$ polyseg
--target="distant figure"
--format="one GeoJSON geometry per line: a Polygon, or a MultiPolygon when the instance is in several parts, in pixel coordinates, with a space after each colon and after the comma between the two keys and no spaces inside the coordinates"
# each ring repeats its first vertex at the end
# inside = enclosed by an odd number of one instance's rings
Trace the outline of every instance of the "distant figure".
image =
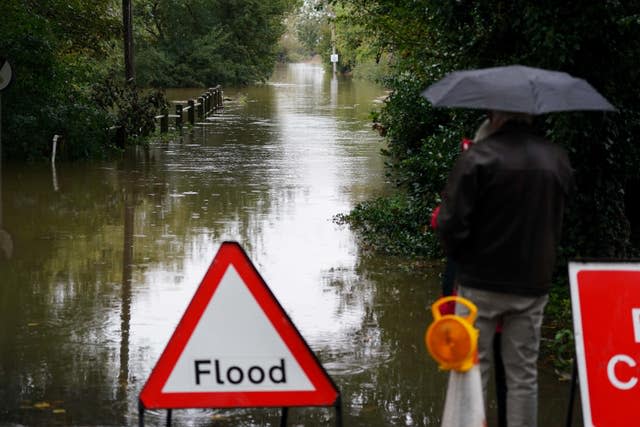
{"type": "Polygon", "coordinates": [[[560,237],[564,206],[572,182],[572,171],[567,155],[562,148],[536,135],[531,127],[532,115],[492,111],[489,115],[489,135],[458,158],[449,177],[437,221],[437,231],[447,255],[455,261],[459,295],[472,301],[478,308],[476,326],[480,331],[478,347],[485,397],[492,358],[494,334],[499,321],[503,321],[501,346],[507,387],[507,426],[512,427],[537,427],[537,364],[542,320],[555,263],[556,248],[560,237]]]}

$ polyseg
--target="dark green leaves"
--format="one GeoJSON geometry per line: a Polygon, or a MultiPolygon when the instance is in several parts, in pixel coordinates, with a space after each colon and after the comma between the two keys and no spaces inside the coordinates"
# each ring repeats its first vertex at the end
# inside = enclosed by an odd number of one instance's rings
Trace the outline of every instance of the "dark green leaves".
{"type": "Polygon", "coordinates": [[[147,0],[136,3],[136,8],[141,11],[136,22],[139,29],[136,39],[138,60],[138,84],[158,86],[199,86],[206,87],[218,84],[243,84],[265,80],[270,76],[276,59],[277,43],[284,30],[284,17],[294,6],[294,0],[259,1],[255,0],[236,1],[226,0],[147,0]]]}

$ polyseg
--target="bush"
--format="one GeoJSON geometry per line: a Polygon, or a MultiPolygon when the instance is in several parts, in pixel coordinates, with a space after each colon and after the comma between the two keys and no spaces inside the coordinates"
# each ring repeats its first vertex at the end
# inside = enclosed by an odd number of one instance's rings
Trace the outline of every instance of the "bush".
{"type": "Polygon", "coordinates": [[[411,200],[406,194],[400,193],[390,197],[381,197],[359,204],[348,214],[339,214],[333,220],[339,224],[348,224],[358,230],[362,248],[366,250],[389,254],[399,254],[407,256],[419,256],[434,257],[438,255],[436,251],[436,237],[429,228],[429,220],[432,209],[411,200]]]}
{"type": "Polygon", "coordinates": [[[163,92],[154,90],[144,93],[132,84],[116,83],[114,78],[110,77],[95,85],[92,93],[92,97],[96,105],[109,114],[113,127],[123,129],[128,141],[132,143],[143,141],[145,137],[151,134],[155,128],[155,116],[168,106],[163,92]]]}

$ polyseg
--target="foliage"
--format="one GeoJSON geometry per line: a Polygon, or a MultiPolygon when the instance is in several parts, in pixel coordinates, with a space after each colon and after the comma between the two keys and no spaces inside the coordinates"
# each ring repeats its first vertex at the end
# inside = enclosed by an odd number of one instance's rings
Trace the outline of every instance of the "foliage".
{"type": "Polygon", "coordinates": [[[57,158],[80,159],[103,157],[122,148],[114,137],[114,129],[125,129],[130,144],[138,142],[153,129],[153,117],[164,102],[162,96],[142,92],[130,85],[124,86],[122,73],[114,70],[122,70],[121,2],[113,0],[88,1],[82,0],[37,2],[28,0],[9,0],[3,4],[3,18],[0,22],[0,55],[10,58],[15,77],[14,84],[3,93],[3,153],[8,157],[23,159],[41,159],[51,156],[52,140],[55,134],[63,136],[58,152],[57,158]]]}
{"type": "Polygon", "coordinates": [[[110,1],[93,2],[90,6],[87,2],[75,1],[71,2],[53,1],[43,5],[38,2],[11,0],[3,4],[3,18],[0,22],[0,54],[11,59],[15,83],[2,94],[3,112],[3,152],[9,157],[33,159],[50,156],[53,134],[64,134],[64,151],[60,154],[75,157],[95,156],[103,154],[110,144],[105,131],[108,125],[107,115],[92,105],[88,81],[96,75],[94,65],[97,58],[109,47],[97,42],[86,34],[87,28],[96,28],[96,38],[113,30],[114,21],[110,13],[110,1]],[[87,17],[83,22],[71,17],[77,14],[87,17]]]}
{"type": "Polygon", "coordinates": [[[281,63],[294,63],[303,62],[308,56],[305,49],[295,34],[295,26],[296,22],[295,18],[295,14],[293,14],[285,19],[286,30],[278,42],[277,49],[277,60],[281,63]]]}
{"type": "Polygon", "coordinates": [[[325,39],[330,38],[330,33],[328,29],[328,23],[326,15],[323,11],[320,0],[303,0],[287,17],[285,20],[286,29],[278,44],[278,60],[281,62],[301,62],[316,57],[321,51],[323,46],[328,43],[325,39]]]}
{"type": "Polygon", "coordinates": [[[309,56],[313,56],[319,52],[318,48],[326,43],[327,36],[330,40],[330,32],[328,29],[329,24],[326,13],[323,9],[322,4],[315,1],[304,1],[298,10],[295,16],[295,35],[305,49],[304,53],[309,56]]]}
{"type": "Polygon", "coordinates": [[[255,0],[238,1],[222,0],[145,0],[136,3],[135,13],[137,30],[136,38],[138,83],[144,86],[167,87],[212,86],[218,84],[245,84],[256,81],[264,81],[270,76],[277,56],[277,43],[284,31],[284,17],[296,5],[296,0],[277,0],[266,2],[255,0]]]}
{"type": "Polygon", "coordinates": [[[546,308],[546,320],[543,326],[542,335],[541,350],[543,355],[555,368],[557,373],[560,377],[567,378],[571,375],[572,364],[575,348],[575,344],[569,320],[572,318],[571,305],[568,286],[557,286],[551,289],[549,297],[549,302],[546,308]]]}
{"type": "Polygon", "coordinates": [[[423,206],[410,200],[405,194],[400,193],[389,197],[380,197],[360,204],[347,215],[339,214],[333,220],[338,224],[347,224],[358,229],[363,249],[387,254],[420,255],[434,256],[433,249],[436,248],[435,236],[428,232],[425,218],[427,213],[423,206]]]}
{"type": "Polygon", "coordinates": [[[109,0],[88,1],[84,0],[49,0],[45,2],[32,0],[26,0],[22,2],[12,2],[16,4],[22,3],[29,13],[34,14],[46,20],[52,31],[58,35],[62,52],[71,55],[85,55],[93,57],[99,57],[108,53],[114,34],[119,35],[121,31],[120,14],[120,2],[109,0]]]}
{"type": "Polygon", "coordinates": [[[153,91],[143,94],[132,84],[125,83],[117,84],[115,79],[110,77],[96,84],[93,88],[92,98],[96,105],[109,114],[114,127],[124,130],[124,134],[131,140],[138,141],[152,133],[155,129],[154,115],[169,107],[162,91],[153,91]]]}
{"type": "Polygon", "coordinates": [[[332,6],[335,13],[335,41],[340,60],[339,65],[343,71],[353,72],[355,76],[364,74],[378,79],[382,77],[376,68],[384,68],[391,58],[386,54],[380,40],[369,24],[369,19],[361,4],[351,4],[347,2],[337,2],[332,6]],[[366,67],[369,71],[361,71],[366,67]]]}

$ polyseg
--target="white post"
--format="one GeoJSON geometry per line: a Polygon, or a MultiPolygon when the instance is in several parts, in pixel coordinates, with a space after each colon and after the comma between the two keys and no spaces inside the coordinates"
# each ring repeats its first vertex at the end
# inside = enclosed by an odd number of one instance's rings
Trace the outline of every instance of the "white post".
{"type": "Polygon", "coordinates": [[[60,136],[56,134],[57,135],[54,135],[52,143],[52,152],[51,163],[54,164],[55,162],[56,153],[57,147],[57,140],[58,140],[60,136]]]}
{"type": "Polygon", "coordinates": [[[57,142],[60,137],[61,136],[56,134],[55,136],[54,134],[52,145],[53,145],[52,150],[51,164],[52,168],[52,179],[54,191],[58,191],[59,189],[57,177],[56,167],[55,164],[55,160],[57,148],[57,142]]]}

